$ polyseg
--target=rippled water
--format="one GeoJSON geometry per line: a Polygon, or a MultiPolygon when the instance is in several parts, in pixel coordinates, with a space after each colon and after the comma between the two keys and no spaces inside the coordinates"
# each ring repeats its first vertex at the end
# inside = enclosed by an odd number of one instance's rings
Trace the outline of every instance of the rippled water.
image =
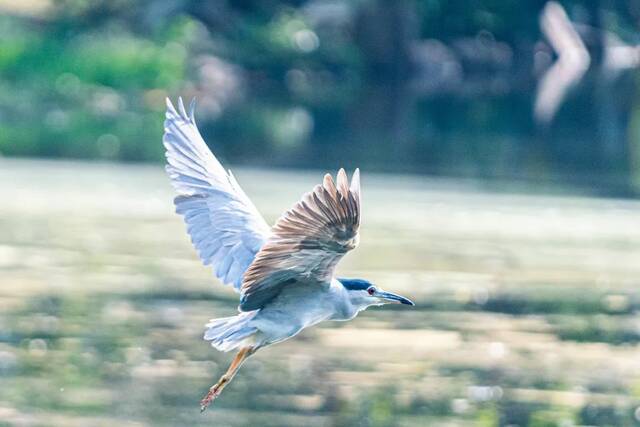
{"type": "MultiPolygon", "coordinates": [[[[230,361],[231,355],[218,353],[200,339],[207,319],[235,313],[236,295],[215,282],[208,269],[201,265],[171,204],[173,194],[161,167],[1,160],[0,171],[0,425],[109,426],[209,425],[228,426],[349,426],[640,425],[640,225],[640,202],[560,196],[547,197],[489,192],[473,183],[363,173],[364,215],[360,247],[340,263],[340,275],[366,277],[382,287],[412,297],[418,306],[372,308],[350,323],[325,323],[283,343],[263,350],[249,360],[220,399],[202,416],[197,402],[230,361]]],[[[270,223],[318,181],[323,172],[295,173],[240,169],[235,175],[270,223]]]]}

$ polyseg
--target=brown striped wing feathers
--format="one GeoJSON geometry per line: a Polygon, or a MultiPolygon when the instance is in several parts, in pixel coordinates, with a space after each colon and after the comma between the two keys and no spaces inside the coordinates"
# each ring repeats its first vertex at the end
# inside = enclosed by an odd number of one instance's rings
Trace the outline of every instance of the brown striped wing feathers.
{"type": "Polygon", "coordinates": [[[355,170],[350,186],[344,169],[340,169],[335,182],[329,174],[325,175],[322,185],[317,185],[312,192],[307,193],[288,211],[278,219],[269,238],[245,273],[241,291],[242,295],[240,309],[247,311],[259,308],[279,293],[282,287],[300,281],[325,283],[330,280],[336,265],[346,252],[356,247],[358,243],[358,230],[360,222],[360,191],[359,170],[355,170]]]}

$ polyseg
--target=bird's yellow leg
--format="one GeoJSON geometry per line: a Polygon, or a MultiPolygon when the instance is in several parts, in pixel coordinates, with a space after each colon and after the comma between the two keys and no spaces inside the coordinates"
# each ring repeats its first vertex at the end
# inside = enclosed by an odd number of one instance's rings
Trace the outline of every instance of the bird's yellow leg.
{"type": "Polygon", "coordinates": [[[218,381],[218,382],[211,387],[209,391],[201,401],[201,412],[203,412],[221,393],[226,386],[233,378],[245,360],[257,350],[255,347],[244,347],[237,353],[227,371],[218,381]]]}

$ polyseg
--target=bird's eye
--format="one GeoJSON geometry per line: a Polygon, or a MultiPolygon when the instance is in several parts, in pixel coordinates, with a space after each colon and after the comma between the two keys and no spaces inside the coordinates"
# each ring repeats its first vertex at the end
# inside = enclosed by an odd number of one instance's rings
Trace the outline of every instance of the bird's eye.
{"type": "Polygon", "coordinates": [[[375,292],[375,288],[373,287],[369,287],[367,290],[368,294],[372,296],[375,292]]]}

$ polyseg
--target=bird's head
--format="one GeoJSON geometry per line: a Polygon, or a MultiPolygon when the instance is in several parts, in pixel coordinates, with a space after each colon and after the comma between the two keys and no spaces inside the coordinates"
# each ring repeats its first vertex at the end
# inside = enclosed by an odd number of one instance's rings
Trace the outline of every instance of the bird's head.
{"type": "Polygon", "coordinates": [[[381,305],[391,303],[396,303],[414,306],[415,305],[412,301],[402,296],[389,292],[384,291],[367,280],[361,279],[353,279],[339,278],[340,283],[347,289],[350,300],[353,305],[361,310],[373,305],[381,305]]]}

